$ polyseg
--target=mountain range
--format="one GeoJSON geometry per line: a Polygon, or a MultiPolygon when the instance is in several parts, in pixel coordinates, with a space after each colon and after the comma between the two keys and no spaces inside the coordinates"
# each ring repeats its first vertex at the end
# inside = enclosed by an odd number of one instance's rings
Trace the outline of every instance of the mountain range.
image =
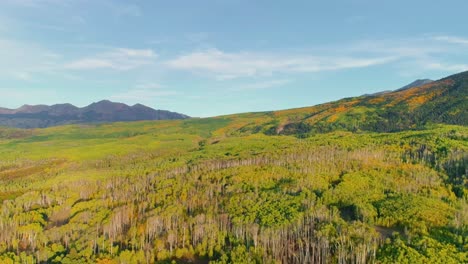
{"type": "MultiPolygon", "coordinates": [[[[250,116],[263,117],[256,122],[248,122],[238,130],[242,133],[254,133],[263,132],[267,134],[301,134],[313,132],[323,133],[338,130],[386,132],[392,132],[420,128],[429,123],[440,123],[464,125],[468,124],[468,72],[463,72],[435,81],[424,79],[417,80],[399,89],[354,97],[346,98],[336,101],[308,107],[266,112],[229,115],[224,117],[246,119],[251,121],[250,116]]],[[[125,104],[104,100],[85,107],[79,108],[70,104],[42,105],[25,105],[17,109],[0,108],[0,126],[23,128],[41,128],[66,124],[97,123],[124,121],[185,119],[190,116],[163,110],[156,110],[140,104],[129,106],[125,104]]]]}
{"type": "Polygon", "coordinates": [[[41,105],[24,105],[19,108],[15,109],[0,108],[0,126],[5,126],[21,128],[40,128],[68,124],[88,123],[109,122],[128,121],[151,120],[164,120],[181,119],[190,118],[186,115],[164,110],[156,110],[141,104],[136,104],[131,106],[121,103],[117,103],[106,100],[102,100],[82,108],[77,107],[71,104],[41,105]]]}

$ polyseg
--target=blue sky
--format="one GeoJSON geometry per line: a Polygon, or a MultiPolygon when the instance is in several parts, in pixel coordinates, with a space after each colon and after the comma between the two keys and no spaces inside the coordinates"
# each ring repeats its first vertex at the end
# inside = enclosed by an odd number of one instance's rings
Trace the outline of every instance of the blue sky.
{"type": "Polygon", "coordinates": [[[313,1],[251,1],[235,0],[201,1],[59,0],[0,0],[0,106],[14,108],[27,104],[50,104],[67,102],[82,106],[104,99],[132,104],[142,103],[155,108],[181,112],[193,116],[210,116],[241,112],[273,110],[313,105],[341,98],[398,88],[418,78],[438,79],[468,69],[468,19],[466,14],[468,0],[424,1],[345,0],[313,1]]]}

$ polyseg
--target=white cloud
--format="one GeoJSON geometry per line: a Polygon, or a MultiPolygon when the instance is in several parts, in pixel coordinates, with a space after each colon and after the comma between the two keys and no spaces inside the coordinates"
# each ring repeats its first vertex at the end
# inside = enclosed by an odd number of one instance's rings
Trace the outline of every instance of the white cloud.
{"type": "Polygon", "coordinates": [[[5,77],[20,80],[33,80],[36,73],[52,73],[58,67],[61,56],[41,46],[13,40],[4,39],[0,39],[0,64],[0,77],[5,77]]]}
{"type": "Polygon", "coordinates": [[[140,89],[160,89],[164,87],[161,84],[157,83],[140,83],[135,86],[135,88],[140,89]]]}
{"type": "Polygon", "coordinates": [[[110,68],[111,68],[115,67],[113,63],[109,61],[100,59],[94,59],[90,58],[88,59],[81,59],[70,63],[65,66],[66,68],[71,69],[81,70],[88,69],[110,68]]]}
{"type": "Polygon", "coordinates": [[[11,72],[12,76],[18,79],[28,81],[32,80],[32,76],[31,73],[27,72],[11,72]]]}
{"type": "MultiPolygon", "coordinates": [[[[67,13],[76,15],[78,10],[84,10],[83,6],[88,6],[94,9],[101,9],[107,12],[105,14],[110,14],[115,17],[123,17],[127,16],[132,17],[137,17],[142,15],[142,10],[138,5],[131,3],[127,3],[123,1],[107,0],[91,1],[85,0],[81,1],[71,0],[1,0],[2,4],[6,4],[22,8],[49,9],[52,7],[57,7],[70,8],[67,13]]],[[[70,15],[69,18],[70,19],[80,23],[84,22],[83,18],[78,16],[78,18],[70,15]]]]}
{"type": "MultiPolygon", "coordinates": [[[[8,79],[15,79],[19,81],[37,81],[48,75],[47,79],[54,78],[65,78],[72,76],[77,79],[76,73],[81,73],[87,70],[104,70],[125,71],[151,65],[155,62],[158,56],[153,50],[149,49],[114,48],[108,47],[103,49],[103,51],[92,56],[86,55],[80,58],[67,60],[64,56],[37,44],[9,39],[0,39],[0,78],[8,79]]],[[[83,50],[89,50],[89,48],[83,50]]]]}
{"type": "Polygon", "coordinates": [[[248,52],[229,53],[221,51],[217,49],[209,49],[211,50],[198,51],[180,56],[167,62],[168,66],[175,69],[185,70],[203,73],[215,74],[217,79],[230,79],[242,77],[263,76],[267,76],[274,73],[295,72],[314,72],[345,69],[350,68],[358,68],[387,63],[398,58],[392,56],[376,57],[328,57],[304,55],[277,55],[248,52]]]}
{"type": "Polygon", "coordinates": [[[114,55],[121,56],[135,57],[144,58],[152,58],[156,56],[154,52],[150,49],[133,49],[123,48],[119,48],[115,51],[114,55]]]}
{"type": "MultiPolygon", "coordinates": [[[[432,54],[445,53],[449,47],[437,42],[432,38],[422,37],[415,37],[408,39],[392,39],[370,40],[362,40],[348,45],[334,46],[330,47],[330,49],[350,54],[371,54],[381,56],[391,56],[401,58],[419,58],[429,56],[432,54]]],[[[329,50],[325,50],[324,52],[329,52],[329,50]]]]}
{"type": "Polygon", "coordinates": [[[12,5],[27,7],[35,7],[46,6],[52,4],[56,4],[63,5],[68,4],[71,2],[68,0],[2,0],[5,2],[4,3],[12,5]]]}
{"type": "Polygon", "coordinates": [[[468,71],[468,64],[446,64],[434,62],[432,63],[424,64],[423,67],[430,70],[439,70],[449,72],[459,72],[468,71]]]}
{"type": "Polygon", "coordinates": [[[217,49],[206,49],[186,53],[167,61],[166,65],[172,69],[188,71],[196,74],[208,76],[220,80],[251,77],[278,76],[294,73],[308,73],[370,67],[378,65],[390,64],[398,69],[403,69],[409,65],[417,67],[415,75],[424,74],[423,70],[442,70],[448,72],[455,72],[465,70],[465,64],[462,55],[468,50],[464,50],[468,45],[468,38],[453,36],[443,36],[423,35],[410,38],[400,39],[364,40],[352,43],[332,45],[324,47],[311,47],[307,50],[293,52],[269,53],[253,51],[247,52],[228,52],[217,49]],[[441,63],[442,59],[446,61],[448,56],[454,56],[450,64],[441,63]],[[459,45],[456,49],[454,45],[459,45]]]}
{"type": "Polygon", "coordinates": [[[171,90],[164,89],[164,86],[157,83],[142,83],[135,85],[135,87],[127,91],[122,92],[111,96],[112,99],[117,100],[132,101],[136,102],[141,101],[148,101],[159,98],[164,97],[173,96],[178,94],[178,92],[171,90]]]}
{"type": "MultiPolygon", "coordinates": [[[[34,82],[49,74],[44,79],[73,77],[71,78],[87,80],[86,70],[110,70],[116,73],[138,69],[138,74],[158,72],[162,74],[175,75],[182,71],[186,71],[221,80],[241,78],[250,78],[252,83],[238,87],[226,86],[235,90],[264,89],[283,85],[287,83],[287,79],[294,80],[296,75],[318,72],[370,67],[391,63],[394,68],[401,71],[413,71],[415,76],[424,74],[428,71],[457,72],[467,70],[463,55],[468,51],[467,38],[427,35],[408,39],[400,39],[371,41],[371,40],[325,47],[312,47],[308,50],[274,52],[246,51],[227,52],[219,49],[206,49],[183,53],[179,56],[167,57],[161,61],[153,49],[120,48],[91,44],[78,48],[82,52],[87,52],[75,57],[66,57],[38,44],[10,39],[0,39],[0,77],[22,81],[34,82]],[[257,81],[263,79],[272,79],[268,81],[257,81]]],[[[144,92],[158,90],[157,96],[168,92],[161,93],[159,84],[140,84],[132,90],[134,94],[144,94],[144,92]]]]}
{"type": "Polygon", "coordinates": [[[468,45],[468,39],[466,38],[459,37],[453,36],[435,36],[434,39],[440,41],[447,42],[445,43],[455,44],[468,45]]]}
{"type": "Polygon", "coordinates": [[[276,80],[269,80],[265,81],[257,82],[241,85],[239,85],[229,90],[235,91],[252,90],[258,90],[267,89],[275,87],[279,87],[289,83],[291,82],[291,80],[285,79],[280,79],[276,80]]]}
{"type": "Polygon", "coordinates": [[[96,3],[101,4],[116,17],[126,17],[124,16],[133,17],[138,17],[142,15],[143,13],[141,9],[138,5],[121,2],[121,3],[114,1],[104,0],[100,0],[102,1],[96,1],[96,3]]]}
{"type": "Polygon", "coordinates": [[[110,51],[95,55],[94,57],[88,57],[76,60],[65,64],[65,69],[80,70],[104,69],[123,70],[129,70],[153,63],[157,56],[151,49],[137,49],[119,48],[115,48],[110,51]]]}

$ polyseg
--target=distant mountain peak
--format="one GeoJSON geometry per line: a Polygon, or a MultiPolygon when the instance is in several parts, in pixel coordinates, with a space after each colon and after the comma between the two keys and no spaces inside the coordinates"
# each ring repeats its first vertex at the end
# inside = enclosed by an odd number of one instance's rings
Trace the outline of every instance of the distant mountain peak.
{"type": "Polygon", "coordinates": [[[24,104],[24,105],[14,111],[18,113],[37,113],[41,112],[46,111],[49,109],[49,106],[45,105],[32,105],[24,104]]]}
{"type": "Polygon", "coordinates": [[[411,83],[404,86],[396,90],[396,91],[400,91],[408,89],[415,87],[421,86],[427,84],[434,82],[433,80],[427,79],[417,79],[411,83]]]}
{"type": "Polygon", "coordinates": [[[100,100],[100,101],[92,103],[91,105],[95,104],[100,105],[116,104],[120,104],[122,103],[114,102],[113,102],[109,100],[100,100]]]}
{"type": "Polygon", "coordinates": [[[114,102],[107,100],[99,100],[101,101],[91,103],[91,104],[86,107],[97,105],[107,105],[122,104],[120,103],[114,102]]]}
{"type": "Polygon", "coordinates": [[[427,79],[418,79],[398,89],[394,90],[387,90],[369,94],[364,94],[361,96],[379,96],[387,94],[394,92],[406,90],[411,88],[420,86],[434,82],[433,80],[427,79]]]}
{"type": "Polygon", "coordinates": [[[122,103],[112,102],[108,100],[103,100],[93,103],[82,109],[84,112],[89,111],[94,111],[100,113],[104,113],[111,114],[120,111],[128,110],[130,107],[127,105],[122,103]]]}
{"type": "Polygon", "coordinates": [[[0,108],[0,126],[7,126],[23,128],[47,127],[51,126],[67,124],[84,123],[107,122],[129,121],[152,120],[181,119],[189,118],[188,116],[181,114],[164,110],[156,110],[150,107],[141,104],[137,104],[131,107],[123,103],[119,103],[106,100],[102,100],[93,103],[85,107],[80,108],[68,103],[62,104],[56,104],[51,106],[43,105],[30,105],[26,104],[16,109],[0,108]]]}

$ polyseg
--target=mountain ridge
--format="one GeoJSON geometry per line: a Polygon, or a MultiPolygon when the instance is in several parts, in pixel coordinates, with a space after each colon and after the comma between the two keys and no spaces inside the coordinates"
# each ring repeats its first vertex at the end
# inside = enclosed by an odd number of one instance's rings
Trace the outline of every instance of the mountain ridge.
{"type": "Polygon", "coordinates": [[[376,96],[380,95],[397,91],[400,91],[408,89],[419,86],[433,82],[435,81],[428,79],[418,79],[400,88],[392,90],[386,90],[368,94],[364,94],[361,96],[376,96]]]}
{"type": "Polygon", "coordinates": [[[420,86],[434,82],[433,80],[429,79],[418,79],[414,81],[394,91],[400,91],[408,89],[415,87],[420,86]]]}
{"type": "Polygon", "coordinates": [[[26,104],[16,109],[0,108],[0,125],[4,126],[20,128],[40,128],[68,124],[107,122],[130,121],[153,120],[161,120],[184,119],[189,118],[189,116],[182,114],[165,110],[157,110],[141,104],[137,104],[130,106],[123,103],[118,103],[107,100],[102,100],[83,107],[77,107],[69,103],[49,105],[30,105],[26,104]]]}
{"type": "MultiPolygon", "coordinates": [[[[385,132],[393,132],[424,127],[427,123],[439,123],[461,125],[468,125],[468,75],[468,71],[449,76],[436,81],[425,79],[420,79],[413,82],[396,90],[345,98],[334,101],[312,106],[274,111],[268,111],[253,113],[243,113],[214,117],[210,119],[223,118],[238,118],[245,119],[244,125],[233,129],[237,129],[237,133],[257,133],[262,132],[269,135],[286,134],[304,135],[310,133],[324,133],[337,130],[385,132]],[[248,117],[252,115],[262,115],[261,121],[252,122],[248,117]]],[[[121,103],[114,103],[105,99],[82,108],[78,108],[70,104],[59,104],[50,106],[42,105],[24,105],[17,109],[0,108],[0,125],[21,128],[46,127],[67,124],[127,121],[175,119],[185,119],[189,116],[162,110],[155,110],[141,104],[131,106],[121,103]],[[135,113],[139,113],[139,118],[135,117],[135,113]]]]}

